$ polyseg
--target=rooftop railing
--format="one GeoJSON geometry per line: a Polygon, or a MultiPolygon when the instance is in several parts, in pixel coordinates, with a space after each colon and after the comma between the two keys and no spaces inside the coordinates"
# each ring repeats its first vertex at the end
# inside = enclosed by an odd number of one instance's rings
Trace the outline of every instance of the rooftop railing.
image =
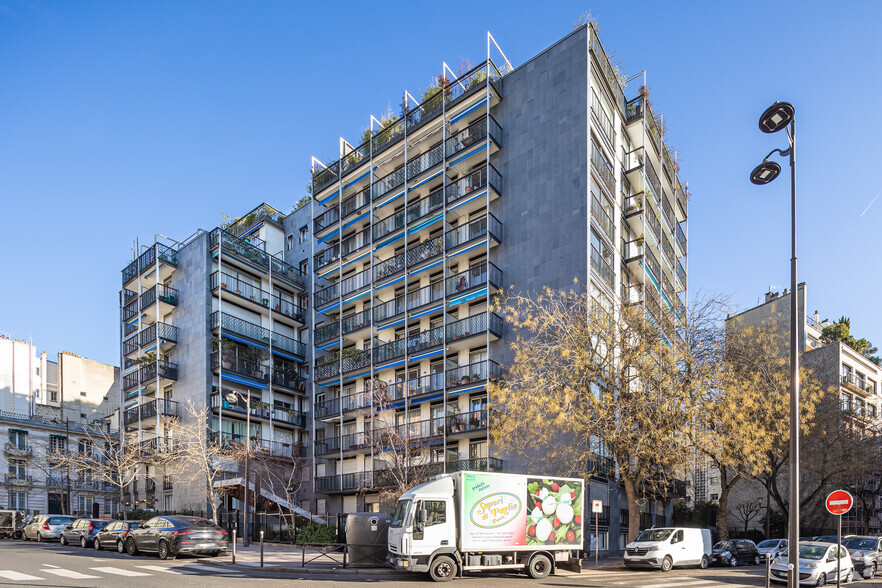
{"type": "Polygon", "coordinates": [[[591,37],[590,44],[592,52],[595,56],[599,64],[605,79],[615,98],[617,105],[622,112],[625,112],[625,102],[624,93],[618,80],[618,77],[607,56],[600,42],[597,34],[592,26],[589,31],[591,37]]]}
{"type": "Polygon", "coordinates": [[[285,215],[281,212],[270,205],[264,203],[226,227],[227,232],[237,237],[241,237],[256,227],[263,222],[270,221],[281,223],[285,215]]]}
{"type": "Polygon", "coordinates": [[[398,210],[400,211],[395,212],[381,220],[377,221],[373,226],[373,236],[374,240],[378,240],[403,228],[405,223],[405,209],[398,210]]]}

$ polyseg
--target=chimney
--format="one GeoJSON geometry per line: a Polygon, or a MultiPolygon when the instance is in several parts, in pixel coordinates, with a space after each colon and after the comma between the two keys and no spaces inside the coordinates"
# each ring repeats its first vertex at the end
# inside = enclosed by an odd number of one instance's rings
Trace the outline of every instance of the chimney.
{"type": "Polygon", "coordinates": [[[770,291],[765,294],[765,302],[767,303],[771,301],[776,299],[779,295],[775,292],[770,291]]]}
{"type": "Polygon", "coordinates": [[[813,318],[814,322],[816,325],[820,324],[820,315],[818,311],[816,309],[814,312],[813,318]]]}

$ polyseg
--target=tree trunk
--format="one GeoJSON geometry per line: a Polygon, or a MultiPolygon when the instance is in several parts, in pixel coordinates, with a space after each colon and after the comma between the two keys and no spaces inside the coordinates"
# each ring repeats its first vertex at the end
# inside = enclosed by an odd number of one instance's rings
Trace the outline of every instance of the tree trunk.
{"type": "MultiPolygon", "coordinates": [[[[727,512],[728,498],[731,490],[734,485],[740,478],[740,474],[738,474],[730,481],[728,478],[728,472],[726,468],[717,466],[720,473],[721,490],[718,501],[717,524],[720,540],[728,540],[728,535],[727,512]]],[[[745,521],[745,530],[749,521],[745,521]]]]}
{"type": "Polygon", "coordinates": [[[622,477],[622,480],[624,485],[629,516],[628,535],[628,542],[636,540],[640,530],[640,514],[637,496],[637,480],[622,477]]]}
{"type": "Polygon", "coordinates": [[[118,511],[122,511],[122,515],[121,520],[127,520],[127,514],[125,510],[124,504],[123,493],[123,487],[119,485],[118,490],[118,496],[119,500],[118,511]]]}

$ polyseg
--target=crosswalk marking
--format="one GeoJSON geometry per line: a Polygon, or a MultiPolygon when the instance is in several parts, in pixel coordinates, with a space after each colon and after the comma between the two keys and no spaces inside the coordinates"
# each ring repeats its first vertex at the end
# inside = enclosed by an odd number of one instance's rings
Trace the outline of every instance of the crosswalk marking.
{"type": "Polygon", "coordinates": [[[150,576],[151,574],[136,571],[132,570],[128,570],[120,568],[110,567],[93,567],[89,569],[96,571],[105,573],[118,575],[125,576],[150,576]]]}
{"type": "Polygon", "coordinates": [[[685,579],[659,584],[646,585],[641,588],[678,588],[686,586],[709,585],[718,585],[715,581],[684,578],[685,579]],[[682,581],[687,580],[689,581],[682,581]]]}
{"type": "Polygon", "coordinates": [[[9,570],[0,570],[0,577],[5,578],[9,580],[20,581],[26,581],[43,580],[43,578],[13,571],[9,570]]]}
{"type": "Polygon", "coordinates": [[[175,568],[155,565],[141,565],[137,566],[134,566],[140,569],[146,569],[152,571],[163,572],[175,574],[196,574],[199,572],[193,571],[183,570],[179,570],[175,568]]]}
{"type": "Polygon", "coordinates": [[[179,568],[184,568],[188,570],[193,570],[216,573],[235,573],[235,572],[218,567],[193,564],[191,565],[186,565],[176,566],[179,568]]]}
{"type": "Polygon", "coordinates": [[[50,569],[42,570],[47,572],[58,576],[63,577],[70,579],[93,579],[100,578],[100,576],[96,576],[84,574],[71,570],[60,568],[50,569]]]}

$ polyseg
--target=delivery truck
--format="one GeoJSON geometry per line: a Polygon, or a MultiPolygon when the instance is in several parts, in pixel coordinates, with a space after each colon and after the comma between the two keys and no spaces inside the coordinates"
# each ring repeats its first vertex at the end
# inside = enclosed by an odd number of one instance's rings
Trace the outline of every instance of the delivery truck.
{"type": "Polygon", "coordinates": [[[447,581],[465,573],[498,570],[522,570],[534,579],[544,578],[555,570],[558,564],[570,560],[570,552],[583,549],[583,525],[584,481],[580,479],[468,471],[441,475],[402,494],[397,502],[388,533],[389,564],[397,570],[428,573],[434,581],[447,581]]]}

